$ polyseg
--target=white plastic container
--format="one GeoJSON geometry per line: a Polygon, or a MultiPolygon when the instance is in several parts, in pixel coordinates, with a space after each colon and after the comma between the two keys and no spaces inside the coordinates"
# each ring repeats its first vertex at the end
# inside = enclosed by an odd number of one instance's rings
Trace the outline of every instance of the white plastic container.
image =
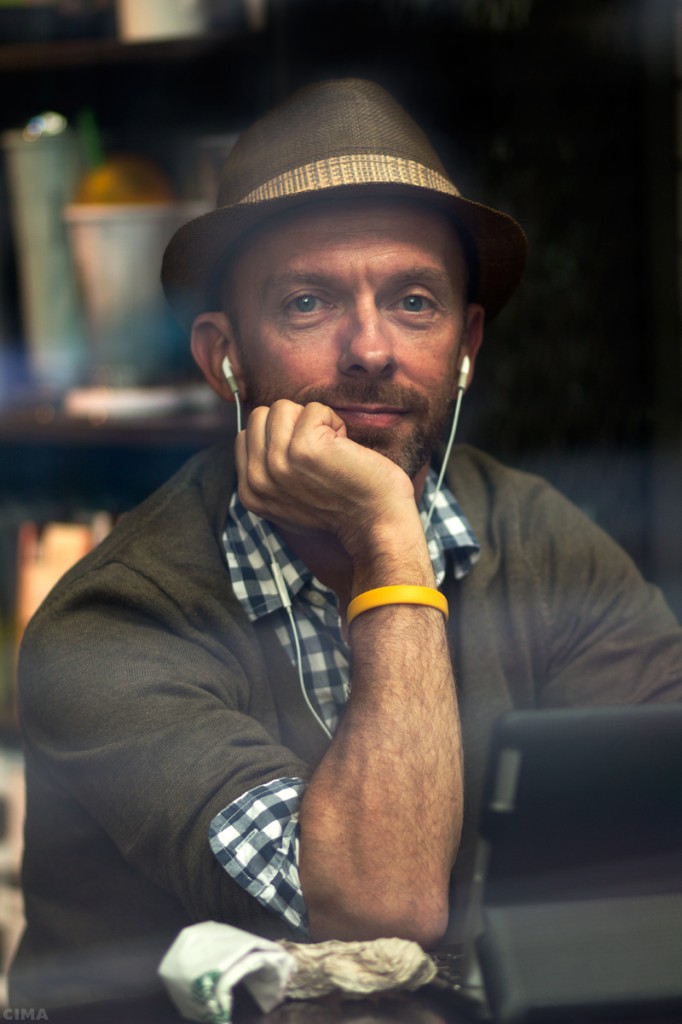
{"type": "Polygon", "coordinates": [[[90,368],[89,379],[92,384],[116,387],[143,385],[163,378],[168,356],[170,317],[159,279],[163,251],[172,234],[185,221],[205,211],[205,206],[185,203],[139,203],[135,204],[68,204],[64,211],[82,295],[90,346],[90,368]]]}
{"type": "Polygon", "coordinates": [[[2,138],[11,202],[10,210],[17,256],[22,326],[31,372],[37,384],[58,389],[71,385],[82,377],[85,352],[80,306],[72,260],[62,215],[64,204],[72,199],[81,169],[79,149],[74,135],[68,131],[52,136],[29,138],[20,130],[4,132],[2,138]]]}

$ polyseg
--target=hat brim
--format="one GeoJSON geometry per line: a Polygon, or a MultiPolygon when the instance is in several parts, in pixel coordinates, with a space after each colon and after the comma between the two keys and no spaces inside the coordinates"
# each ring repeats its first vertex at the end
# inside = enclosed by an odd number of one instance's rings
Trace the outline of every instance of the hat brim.
{"type": "Polygon", "coordinates": [[[196,315],[216,308],[219,283],[217,275],[234,248],[252,228],[260,225],[278,213],[299,207],[353,197],[417,199],[437,207],[454,220],[470,259],[473,252],[476,265],[472,267],[473,287],[469,299],[483,305],[488,321],[499,312],[520,282],[526,262],[527,240],[522,228],[511,216],[479,203],[432,189],[392,182],[381,183],[371,182],[298,193],[258,202],[221,207],[199,216],[179,228],[168,243],[162,263],[161,282],[170,307],[181,326],[189,332],[196,315]]]}

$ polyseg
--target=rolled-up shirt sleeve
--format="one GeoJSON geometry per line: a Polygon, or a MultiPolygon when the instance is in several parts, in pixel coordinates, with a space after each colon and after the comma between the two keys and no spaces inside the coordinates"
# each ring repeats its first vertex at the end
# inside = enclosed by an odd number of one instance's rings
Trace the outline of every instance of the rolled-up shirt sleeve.
{"type": "Polygon", "coordinates": [[[209,828],[210,847],[222,866],[237,883],[271,912],[282,917],[300,938],[309,938],[307,912],[299,879],[299,816],[300,802],[305,790],[305,782],[299,778],[279,778],[249,790],[222,810],[212,821],[209,828]]]}

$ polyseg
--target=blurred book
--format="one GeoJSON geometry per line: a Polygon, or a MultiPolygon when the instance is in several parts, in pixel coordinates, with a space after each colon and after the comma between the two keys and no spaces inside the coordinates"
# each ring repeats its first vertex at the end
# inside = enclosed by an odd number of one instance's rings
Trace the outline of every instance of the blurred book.
{"type": "Polygon", "coordinates": [[[144,416],[154,416],[187,413],[200,413],[213,411],[220,401],[207,384],[199,383],[180,386],[136,387],[103,387],[73,388],[64,395],[63,410],[65,414],[72,417],[121,419],[144,416]]]}
{"type": "Polygon", "coordinates": [[[32,522],[25,522],[19,527],[16,614],[16,640],[17,646],[30,619],[59,579],[81,558],[94,548],[107,534],[113,525],[111,515],[100,511],[87,523],[60,523],[52,522],[42,525],[32,522]]]}

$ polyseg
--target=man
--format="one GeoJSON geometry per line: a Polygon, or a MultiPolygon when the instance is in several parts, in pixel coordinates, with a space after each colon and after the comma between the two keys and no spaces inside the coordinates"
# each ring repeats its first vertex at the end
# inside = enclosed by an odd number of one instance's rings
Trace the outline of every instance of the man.
{"type": "Polygon", "coordinates": [[[471,381],[486,318],[497,314],[521,278],[526,239],[513,219],[461,197],[421,132],[385,92],[371,83],[347,80],[308,87],[243,134],[227,164],[217,210],[184,226],[168,246],[162,276],[169,302],[190,333],[193,354],[213,389],[249,412],[233,450],[232,441],[197,458],[125,520],[50,596],[26,633],[21,660],[20,705],[26,752],[28,808],[24,879],[28,927],[15,967],[16,991],[39,992],[46,977],[61,999],[82,997],[93,977],[105,988],[108,962],[120,987],[122,958],[132,949],[157,959],[181,927],[206,918],[227,921],[254,932],[314,939],[401,935],[433,946],[462,911],[449,895],[453,865],[459,894],[466,890],[487,738],[495,718],[510,707],[676,700],[682,695],[682,634],[662,600],[615,545],[550,488],[464,446],[456,451],[441,489],[429,464],[449,424],[453,400],[471,381]]]}

